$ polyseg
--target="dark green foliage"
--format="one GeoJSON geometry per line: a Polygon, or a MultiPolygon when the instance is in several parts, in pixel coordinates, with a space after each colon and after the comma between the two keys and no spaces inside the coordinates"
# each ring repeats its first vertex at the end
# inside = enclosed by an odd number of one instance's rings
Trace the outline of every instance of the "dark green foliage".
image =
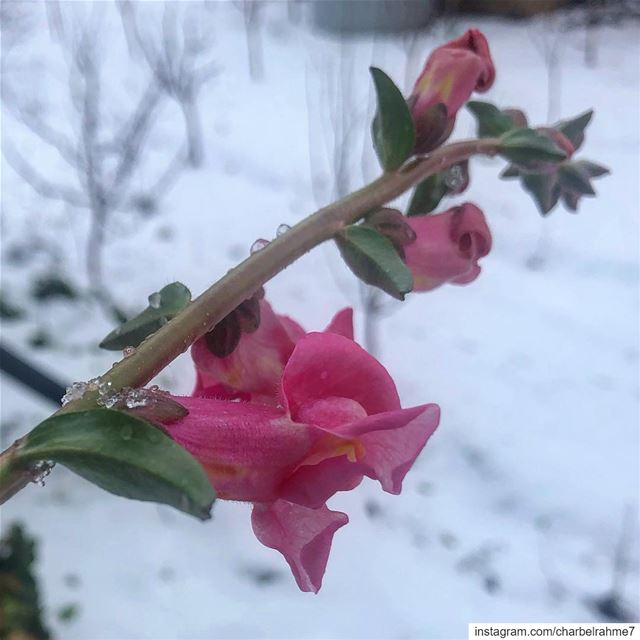
{"type": "Polygon", "coordinates": [[[25,531],[21,524],[13,524],[6,532],[0,543],[0,640],[49,640],[51,636],[42,619],[42,607],[40,601],[39,590],[34,571],[34,566],[36,559],[36,543],[25,531]]]}
{"type": "Polygon", "coordinates": [[[111,493],[128,498],[167,504],[200,519],[209,519],[215,493],[201,465],[188,452],[160,430],[147,422],[123,412],[105,409],[59,414],[46,420],[29,433],[16,455],[17,463],[29,464],[41,460],[57,462],[111,493]]]}

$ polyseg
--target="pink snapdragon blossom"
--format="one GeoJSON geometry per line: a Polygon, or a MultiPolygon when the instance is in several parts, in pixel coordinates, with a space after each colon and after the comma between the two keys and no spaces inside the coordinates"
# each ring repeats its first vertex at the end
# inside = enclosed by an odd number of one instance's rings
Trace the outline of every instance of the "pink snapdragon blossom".
{"type": "Polygon", "coordinates": [[[189,415],[165,426],[171,437],[201,462],[220,499],[253,502],[252,525],[257,538],[264,544],[283,553],[301,590],[317,592],[321,585],[334,533],[349,521],[346,514],[328,509],[325,502],[337,492],[354,489],[365,476],[378,480],[385,491],[400,494],[403,479],[439,422],[439,407],[433,403],[402,410],[395,385],[385,368],[352,340],[351,310],[339,312],[326,332],[305,334],[298,325],[273,313],[267,302],[261,301],[268,320],[253,334],[243,337],[235,353],[214,366],[197,344],[192,351],[198,368],[198,386],[193,397],[176,397],[177,401],[189,410],[189,415]],[[249,365],[252,354],[258,366],[254,372],[249,365]]]}
{"type": "Polygon", "coordinates": [[[469,98],[473,92],[485,92],[492,86],[495,79],[495,69],[486,38],[479,29],[469,29],[461,36],[433,50],[414,86],[408,102],[416,128],[416,151],[422,153],[429,151],[439,145],[450,135],[458,110],[469,98]],[[439,103],[445,106],[446,113],[440,113],[436,107],[439,103]]]}
{"type": "Polygon", "coordinates": [[[478,259],[487,255],[491,249],[492,237],[483,212],[476,206],[470,203],[465,203],[443,213],[432,215],[409,216],[406,220],[416,234],[416,240],[405,247],[405,260],[414,277],[414,291],[429,291],[445,283],[464,284],[470,283],[479,275],[481,268],[478,264],[478,259]]]}

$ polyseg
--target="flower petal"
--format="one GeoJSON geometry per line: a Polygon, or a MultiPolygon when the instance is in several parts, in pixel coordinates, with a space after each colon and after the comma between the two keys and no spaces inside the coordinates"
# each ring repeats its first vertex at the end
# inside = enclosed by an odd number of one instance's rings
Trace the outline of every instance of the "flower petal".
{"type": "Polygon", "coordinates": [[[353,314],[353,308],[345,308],[335,314],[325,331],[337,334],[354,341],[353,314]]]}
{"type": "Polygon", "coordinates": [[[331,511],[324,505],[318,509],[309,509],[299,505],[291,504],[283,499],[270,504],[255,504],[252,514],[252,524],[254,532],[259,541],[266,546],[277,550],[283,555],[290,566],[299,588],[303,591],[317,593],[321,586],[334,533],[341,527],[348,523],[348,516],[344,513],[331,511]]]}
{"type": "Polygon", "coordinates": [[[380,481],[383,490],[393,494],[400,494],[402,486],[402,481],[417,457],[439,424],[440,412],[438,405],[430,404],[378,414],[340,428],[339,435],[352,438],[357,437],[364,447],[364,455],[358,457],[357,465],[362,468],[366,475],[380,481]]]}
{"type": "Polygon", "coordinates": [[[394,382],[384,367],[356,343],[342,336],[330,333],[310,333],[298,342],[284,370],[282,381],[282,390],[287,407],[295,421],[303,405],[331,397],[348,398],[360,404],[369,415],[400,408],[400,402],[394,382]]]}
{"type": "Polygon", "coordinates": [[[265,405],[205,398],[177,397],[177,401],[189,410],[189,415],[166,426],[167,431],[175,441],[189,451],[203,466],[220,498],[253,502],[276,500],[279,486],[287,476],[291,474],[304,459],[318,438],[317,429],[293,423],[283,411],[265,405]]]}
{"type": "Polygon", "coordinates": [[[197,394],[204,388],[221,382],[239,391],[245,391],[260,397],[252,399],[272,404],[277,402],[277,392],[284,365],[291,354],[295,344],[294,338],[303,330],[293,320],[277,316],[265,300],[260,300],[260,326],[255,332],[243,335],[237,348],[228,357],[222,358],[217,357],[208,349],[205,338],[201,338],[192,345],[191,353],[198,372],[196,388],[193,394],[197,394]]]}
{"type": "Polygon", "coordinates": [[[314,509],[321,507],[329,498],[339,491],[348,491],[358,486],[362,480],[366,470],[362,465],[350,461],[346,455],[327,459],[315,465],[302,465],[284,481],[280,488],[280,494],[281,498],[294,503],[314,509]]]}

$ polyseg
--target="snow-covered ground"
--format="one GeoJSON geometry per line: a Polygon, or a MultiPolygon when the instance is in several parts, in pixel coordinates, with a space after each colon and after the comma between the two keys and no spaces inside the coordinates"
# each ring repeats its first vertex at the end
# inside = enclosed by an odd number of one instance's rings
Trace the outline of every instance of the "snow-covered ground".
{"type": "MultiPolygon", "coordinates": [[[[640,585],[638,564],[639,396],[640,31],[635,26],[596,29],[598,66],[585,67],[582,30],[560,33],[552,23],[478,22],[492,46],[499,77],[488,100],[525,107],[533,122],[544,123],[547,113],[547,73],[543,53],[557,45],[561,90],[552,120],[596,108],[582,154],[609,166],[614,174],[597,182],[598,198],[584,201],[576,217],[559,208],[544,221],[517,183],[498,182],[499,161],[474,161],[467,195],[486,211],[494,236],[494,250],[483,262],[483,275],[470,287],[446,287],[393,306],[380,325],[379,356],[396,381],[405,405],[436,401],[442,408],[442,424],[407,479],[401,497],[388,496],[370,481],[330,502],[348,513],[352,522],[336,534],[323,587],[317,596],[299,593],[281,555],[259,544],[251,532],[247,505],[218,502],[212,522],[202,524],[168,509],[114,498],[58,467],[43,488],[29,487],[2,509],[2,526],[22,519],[40,540],[39,570],[48,617],[59,638],[89,640],[240,638],[463,638],[469,621],[603,621],[592,603],[611,590],[616,550],[625,535],[622,598],[637,619],[640,585]],[[57,620],[56,611],[73,602],[79,611],[70,623],[57,620]]],[[[285,3],[268,3],[261,22],[265,75],[259,83],[248,78],[243,18],[233,3],[208,3],[219,73],[201,96],[206,159],[202,169],[184,174],[148,221],[121,212],[108,230],[107,279],[116,298],[133,309],[165,283],[180,279],[197,293],[244,256],[255,237],[272,238],[279,223],[294,223],[331,198],[331,116],[342,103],[349,109],[353,165],[347,181],[351,188],[374,176],[372,156],[360,159],[369,106],[368,66],[375,63],[399,80],[416,73],[428,50],[449,37],[438,27],[412,48],[402,38],[359,38],[341,42],[287,19],[285,3]],[[336,98],[340,68],[346,80],[336,98]]],[[[8,260],[9,248],[33,239],[57,250],[61,272],[80,286],[86,285],[83,256],[87,213],[43,199],[22,183],[5,163],[2,168],[2,289],[29,312],[24,321],[3,324],[3,338],[63,380],[85,380],[104,371],[114,357],[94,347],[111,327],[101,312],[86,302],[35,304],[29,297],[30,280],[50,263],[39,253],[26,264],[8,260]],[[52,335],[52,347],[31,350],[28,340],[39,329],[52,335]]],[[[273,306],[311,328],[322,328],[339,307],[359,304],[358,288],[332,247],[321,247],[278,276],[266,289],[273,306]]],[[[43,16],[34,9],[35,31],[4,71],[15,90],[46,104],[50,116],[64,123],[65,75],[43,16]]],[[[120,87],[108,104],[110,118],[140,88],[113,15],[103,23],[109,82],[120,87]]],[[[2,381],[2,439],[6,445],[52,411],[5,377],[2,381]]],[[[66,179],[69,172],[5,111],[1,134],[49,175],[66,179]]],[[[161,386],[185,393],[194,382],[189,359],[184,356],[156,380],[161,386]]],[[[182,131],[178,110],[165,114],[165,142],[182,131]]],[[[471,118],[462,113],[456,131],[461,136],[473,133],[471,118]]],[[[458,20],[456,34],[471,25],[458,20]]],[[[80,2],[63,8],[80,13],[80,2]]]]}

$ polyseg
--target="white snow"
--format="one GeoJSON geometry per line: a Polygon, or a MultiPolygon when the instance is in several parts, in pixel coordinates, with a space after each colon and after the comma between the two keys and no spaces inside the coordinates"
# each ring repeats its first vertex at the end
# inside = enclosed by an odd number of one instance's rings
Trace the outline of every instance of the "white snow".
{"type": "MultiPolygon", "coordinates": [[[[583,30],[554,33],[551,22],[529,23],[476,20],[488,37],[499,73],[495,88],[485,97],[501,106],[523,106],[535,124],[546,121],[547,75],[540,48],[559,39],[561,91],[554,120],[594,107],[596,114],[581,155],[612,167],[612,175],[597,181],[598,199],[584,200],[576,217],[559,208],[544,220],[517,183],[497,181],[501,161],[474,160],[471,189],[456,200],[474,200],[486,211],[495,239],[480,278],[469,287],[446,287],[393,306],[380,325],[380,358],[396,380],[405,406],[434,401],[442,406],[442,425],[408,476],[401,496],[386,495],[371,481],[332,500],[329,506],[348,512],[351,523],[336,534],[322,590],[317,596],[299,593],[282,556],[256,542],[245,504],[217,502],[212,522],[202,524],[169,509],[112,497],[58,466],[42,487],[29,487],[2,508],[2,526],[23,519],[39,539],[39,568],[49,620],[59,638],[86,640],[233,638],[463,638],[471,621],[601,621],[589,602],[608,593],[613,579],[613,560],[627,508],[632,510],[623,598],[638,616],[639,315],[640,33],[635,25],[597,28],[598,65],[591,69],[583,63],[583,30]],[[80,612],[69,624],[57,621],[56,610],[76,602],[80,612]]],[[[242,17],[232,3],[210,3],[216,61],[223,69],[201,96],[206,158],[204,168],[184,174],[150,220],[121,212],[108,230],[107,278],[118,301],[134,308],[167,283],[179,279],[197,293],[247,255],[256,238],[271,238],[332,198],[330,117],[339,61],[349,60],[345,91],[351,96],[349,189],[376,175],[371,153],[360,160],[370,112],[368,65],[380,66],[403,83],[406,49],[401,39],[360,37],[344,43],[287,20],[285,3],[268,3],[262,24],[265,78],[256,84],[249,79],[242,17]]],[[[86,380],[103,372],[115,357],[95,347],[112,325],[88,302],[33,304],[28,295],[29,280],[49,264],[41,252],[25,266],[2,263],[2,288],[30,312],[25,322],[3,324],[3,338],[64,381],[86,380]],[[26,340],[38,328],[54,336],[54,348],[30,350],[26,340]]],[[[34,240],[55,248],[62,273],[85,286],[84,253],[87,213],[39,197],[2,163],[2,254],[16,241],[34,240]]],[[[278,311],[292,315],[309,329],[322,328],[340,307],[359,304],[358,286],[328,245],[310,253],[267,285],[267,295],[278,311]]],[[[50,116],[64,124],[65,75],[42,15],[35,11],[36,32],[6,76],[25,95],[50,104],[50,116]]],[[[52,411],[5,376],[2,380],[2,436],[5,446],[52,411]]],[[[118,37],[118,22],[112,15],[104,25],[110,44],[106,62],[113,99],[107,106],[111,118],[142,85],[118,37]]],[[[2,135],[47,174],[67,179],[69,170],[5,111],[2,135]]],[[[163,388],[188,393],[194,377],[186,355],[154,380],[163,388]]],[[[428,50],[449,37],[440,26],[425,36],[410,67],[415,74],[428,50]]],[[[158,146],[182,132],[180,113],[170,111],[158,146]]],[[[455,135],[472,135],[473,122],[461,113],[455,135]]],[[[471,25],[458,19],[455,34],[471,25]]]]}

